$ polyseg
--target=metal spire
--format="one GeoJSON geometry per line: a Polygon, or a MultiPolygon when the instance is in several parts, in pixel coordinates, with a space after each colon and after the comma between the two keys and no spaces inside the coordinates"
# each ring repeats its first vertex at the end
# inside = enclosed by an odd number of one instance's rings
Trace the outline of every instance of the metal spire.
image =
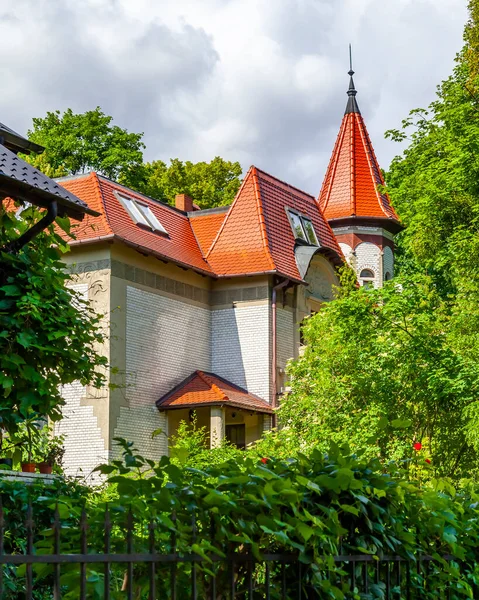
{"type": "Polygon", "coordinates": [[[345,112],[345,114],[356,113],[361,114],[356,100],[356,96],[357,92],[355,88],[353,78],[354,72],[352,66],[352,55],[351,44],[349,44],[350,69],[348,73],[350,77],[349,87],[347,92],[348,96],[348,100],[345,112]]]}

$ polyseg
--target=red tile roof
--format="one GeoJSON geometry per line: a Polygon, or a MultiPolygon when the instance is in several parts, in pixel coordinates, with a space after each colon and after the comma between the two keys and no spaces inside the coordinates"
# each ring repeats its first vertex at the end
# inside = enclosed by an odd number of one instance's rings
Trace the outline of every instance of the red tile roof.
{"type": "Polygon", "coordinates": [[[201,371],[196,371],[155,403],[160,410],[191,408],[202,406],[223,405],[251,411],[270,414],[274,412],[270,404],[253,394],[214,374],[201,371]]]}
{"type": "Polygon", "coordinates": [[[312,220],[320,245],[337,258],[339,263],[342,259],[342,254],[332,231],[320,210],[315,198],[283,182],[253,166],[249,170],[237,195],[206,257],[213,270],[219,275],[230,276],[253,273],[274,272],[294,280],[302,280],[298,271],[294,254],[295,240],[286,210],[292,208],[297,210],[312,220]]]}
{"type": "Polygon", "coordinates": [[[344,116],[319,197],[319,202],[325,217],[329,220],[353,216],[357,217],[386,218],[398,221],[398,217],[391,205],[387,194],[379,192],[378,185],[385,185],[362,115],[358,112],[347,112],[344,116]]]}
{"type": "Polygon", "coordinates": [[[98,218],[88,218],[75,232],[76,239],[72,245],[89,241],[95,241],[106,236],[112,239],[116,239],[147,253],[164,258],[207,274],[212,274],[211,268],[204,259],[186,214],[167,205],[144,196],[95,173],[84,176],[59,180],[61,185],[74,192],[102,213],[98,218]],[[168,232],[167,236],[150,230],[138,224],[134,223],[114,192],[122,193],[132,199],[148,205],[152,212],[168,232]]]}
{"type": "Polygon", "coordinates": [[[190,213],[190,223],[203,254],[206,255],[224,220],[229,207],[225,207],[211,212],[207,211],[201,211],[190,213]]]}
{"type": "Polygon", "coordinates": [[[75,231],[76,239],[72,245],[109,239],[117,239],[143,252],[151,254],[215,277],[228,277],[258,274],[275,273],[296,281],[301,281],[295,258],[295,241],[286,209],[295,209],[311,219],[320,245],[320,252],[324,253],[337,265],[344,260],[337,242],[314,197],[291,186],[256,168],[251,166],[233,203],[229,208],[186,213],[133,191],[94,173],[60,180],[61,185],[79,196],[102,215],[96,218],[88,217],[75,231]],[[119,192],[148,205],[167,232],[167,236],[149,230],[134,222],[114,193],[119,192]]]}

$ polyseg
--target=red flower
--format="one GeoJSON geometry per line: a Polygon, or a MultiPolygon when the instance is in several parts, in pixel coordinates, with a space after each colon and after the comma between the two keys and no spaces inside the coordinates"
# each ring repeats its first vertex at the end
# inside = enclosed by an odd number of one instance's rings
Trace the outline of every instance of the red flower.
{"type": "Polygon", "coordinates": [[[427,464],[431,464],[431,460],[429,459],[425,459],[425,461],[427,464]]]}
{"type": "Polygon", "coordinates": [[[422,444],[419,442],[415,442],[413,446],[414,450],[418,451],[422,449],[422,444]]]}
{"type": "Polygon", "coordinates": [[[261,457],[261,462],[264,464],[266,464],[268,460],[268,458],[264,457],[262,459],[261,457]]]}

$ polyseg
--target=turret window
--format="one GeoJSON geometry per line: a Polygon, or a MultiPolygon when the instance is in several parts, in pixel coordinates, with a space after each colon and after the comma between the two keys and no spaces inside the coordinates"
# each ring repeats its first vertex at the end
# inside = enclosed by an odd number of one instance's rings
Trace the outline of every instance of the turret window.
{"type": "Polygon", "coordinates": [[[319,246],[318,240],[311,219],[297,212],[287,208],[287,212],[295,239],[299,239],[311,245],[319,246]]]}
{"type": "Polygon", "coordinates": [[[363,278],[374,278],[374,273],[369,269],[363,269],[361,272],[360,277],[363,278]]]}
{"type": "Polygon", "coordinates": [[[374,282],[375,276],[374,272],[370,269],[362,269],[360,273],[360,281],[363,288],[369,289],[374,287],[374,282]]]}

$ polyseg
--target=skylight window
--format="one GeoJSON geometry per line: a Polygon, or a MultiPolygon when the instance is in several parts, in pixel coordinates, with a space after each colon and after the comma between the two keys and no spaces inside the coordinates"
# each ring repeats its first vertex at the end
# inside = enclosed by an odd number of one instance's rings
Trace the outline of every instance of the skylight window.
{"type": "Polygon", "coordinates": [[[287,208],[287,211],[295,239],[300,239],[311,245],[319,246],[319,244],[311,219],[287,208]]]}
{"type": "Polygon", "coordinates": [[[166,230],[162,225],[154,214],[149,206],[131,198],[120,194],[116,194],[118,198],[134,222],[145,226],[153,230],[162,233],[167,234],[166,230]]]}

